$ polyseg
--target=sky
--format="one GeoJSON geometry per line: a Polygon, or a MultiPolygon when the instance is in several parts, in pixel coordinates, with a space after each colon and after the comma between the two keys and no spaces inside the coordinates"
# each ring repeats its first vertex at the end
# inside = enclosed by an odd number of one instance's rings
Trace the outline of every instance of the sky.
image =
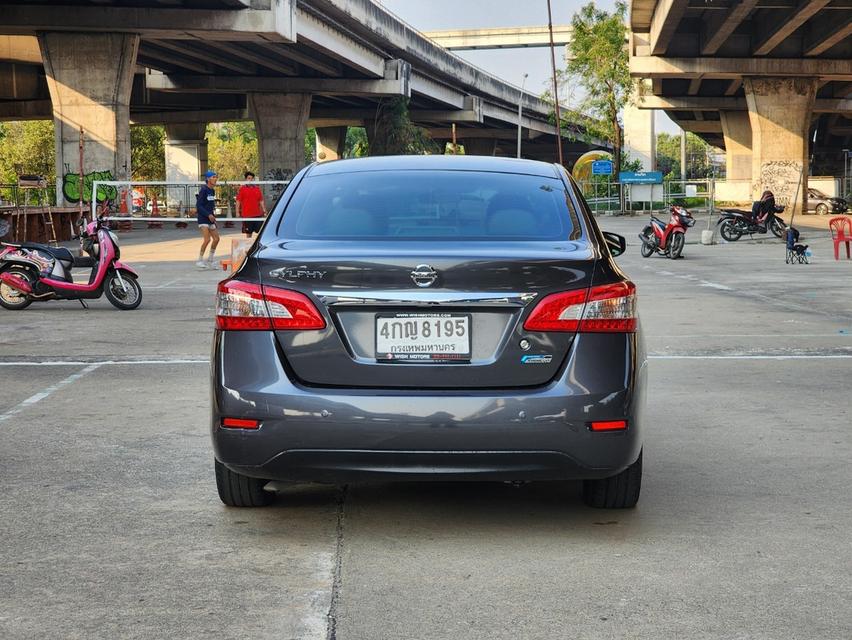
{"type": "MultiPolygon", "coordinates": [[[[547,24],[547,9],[546,0],[374,0],[420,31],[501,27],[543,26],[547,24]]],[[[460,51],[454,52],[469,62],[514,85],[520,86],[525,72],[529,74],[526,84],[528,91],[540,94],[550,87],[551,69],[549,48],[530,48],[481,51],[460,51]]],[[[569,24],[575,12],[586,2],[578,0],[553,0],[553,24],[569,24]]],[[[667,118],[663,112],[657,112],[657,132],[679,133],[679,128],[667,118]]],[[[597,0],[598,8],[613,10],[615,0],[597,0]]],[[[573,101],[569,89],[566,95],[560,95],[560,102],[572,105],[573,101]]],[[[557,49],[557,65],[561,65],[561,59],[564,49],[557,49]]]]}

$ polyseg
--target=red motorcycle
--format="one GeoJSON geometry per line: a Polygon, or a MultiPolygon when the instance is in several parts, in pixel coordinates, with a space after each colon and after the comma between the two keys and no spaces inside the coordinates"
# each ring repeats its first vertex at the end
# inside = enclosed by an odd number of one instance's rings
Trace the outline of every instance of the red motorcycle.
{"type": "MultiPolygon", "coordinates": [[[[12,310],[24,309],[34,301],[52,299],[79,300],[85,308],[85,299],[96,299],[103,295],[116,307],[123,310],[137,309],[142,299],[142,291],[137,279],[138,273],[120,260],[120,251],[116,236],[102,219],[98,218],[81,229],[80,235],[81,247],[88,256],[74,257],[67,248],[25,242],[20,244],[0,243],[0,306],[12,310]],[[87,283],[74,283],[71,271],[73,267],[91,268],[87,283]]],[[[86,223],[80,221],[81,228],[86,223]]]]}
{"type": "Polygon", "coordinates": [[[668,224],[652,215],[649,223],[638,236],[642,242],[641,255],[646,258],[656,253],[665,255],[672,259],[676,259],[681,256],[685,242],[685,234],[687,229],[695,224],[695,220],[688,210],[673,204],[670,209],[671,215],[668,224]]]}

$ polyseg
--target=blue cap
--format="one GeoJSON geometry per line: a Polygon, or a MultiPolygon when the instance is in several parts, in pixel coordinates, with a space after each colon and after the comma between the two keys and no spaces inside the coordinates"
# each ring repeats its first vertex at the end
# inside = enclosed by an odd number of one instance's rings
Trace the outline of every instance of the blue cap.
{"type": "Polygon", "coordinates": [[[209,179],[213,177],[217,177],[217,173],[216,172],[212,170],[208,170],[205,174],[205,179],[209,179]]]}

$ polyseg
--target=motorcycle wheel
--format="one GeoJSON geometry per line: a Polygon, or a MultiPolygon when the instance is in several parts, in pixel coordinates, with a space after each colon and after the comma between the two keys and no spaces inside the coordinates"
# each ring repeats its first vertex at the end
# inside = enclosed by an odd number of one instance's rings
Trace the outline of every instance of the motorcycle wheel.
{"type": "Polygon", "coordinates": [[[782,238],[786,229],[786,224],[777,218],[774,218],[770,226],[771,232],[778,238],[782,238]]]}
{"type": "Polygon", "coordinates": [[[668,252],[670,259],[676,259],[680,257],[685,243],[685,237],[683,233],[674,233],[670,241],[669,252],[668,252]]]}
{"type": "Polygon", "coordinates": [[[107,298],[112,305],[121,310],[132,310],[137,308],[141,304],[142,298],[142,290],[135,277],[128,274],[123,274],[120,281],[116,272],[112,272],[108,275],[104,285],[104,292],[107,298]],[[122,279],[127,288],[126,292],[122,286],[122,279]]]}
{"type": "Polygon", "coordinates": [[[645,227],[640,235],[642,239],[642,245],[640,251],[642,257],[647,258],[651,256],[654,252],[654,248],[652,244],[648,240],[651,236],[653,232],[650,226],[645,227]]]}
{"type": "Polygon", "coordinates": [[[731,219],[726,219],[721,224],[719,231],[723,239],[730,242],[736,242],[742,236],[742,232],[731,219]]]}
{"type": "MultiPolygon", "coordinates": [[[[0,283],[0,306],[9,310],[21,310],[29,306],[33,301],[29,295],[21,293],[4,283],[0,283]]],[[[25,269],[18,267],[12,267],[8,271],[26,280],[32,286],[35,281],[34,277],[25,269]]]]}

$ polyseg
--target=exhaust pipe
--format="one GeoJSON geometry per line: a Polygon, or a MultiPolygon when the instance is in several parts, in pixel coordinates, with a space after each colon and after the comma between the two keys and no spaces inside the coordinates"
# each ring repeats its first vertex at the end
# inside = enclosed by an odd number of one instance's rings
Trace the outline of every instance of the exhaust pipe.
{"type": "Polygon", "coordinates": [[[23,294],[28,295],[32,294],[32,287],[28,281],[18,275],[8,272],[0,273],[0,281],[15,290],[23,294]]]}

